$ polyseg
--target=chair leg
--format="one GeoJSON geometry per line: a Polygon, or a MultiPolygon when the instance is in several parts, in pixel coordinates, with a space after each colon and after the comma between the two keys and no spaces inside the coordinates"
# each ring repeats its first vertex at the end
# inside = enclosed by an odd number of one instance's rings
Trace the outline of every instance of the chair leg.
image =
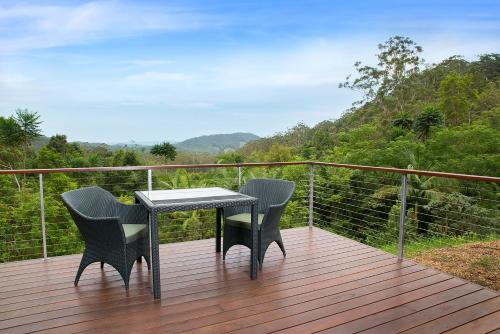
{"type": "Polygon", "coordinates": [[[100,263],[100,267],[102,270],[104,266],[104,262],[101,261],[100,263]]]}
{"type": "Polygon", "coordinates": [[[83,256],[74,281],[74,286],[77,286],[80,278],[83,272],[88,265],[96,261],[93,261],[88,257],[84,254],[83,256]]]}
{"type": "Polygon", "coordinates": [[[282,252],[284,257],[286,257],[286,253],[283,242],[280,238],[280,240],[276,240],[276,242],[280,248],[282,252]]]}

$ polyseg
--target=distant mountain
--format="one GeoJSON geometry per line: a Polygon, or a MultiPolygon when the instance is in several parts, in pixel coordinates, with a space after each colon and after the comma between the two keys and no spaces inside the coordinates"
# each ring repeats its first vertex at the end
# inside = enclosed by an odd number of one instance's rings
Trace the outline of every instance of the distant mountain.
{"type": "MultiPolygon", "coordinates": [[[[261,138],[251,133],[234,133],[230,134],[219,134],[209,135],[191,138],[180,142],[170,142],[175,145],[178,151],[186,151],[216,154],[230,150],[236,150],[251,141],[259,139],[261,138]]],[[[85,148],[91,149],[98,147],[104,147],[111,150],[121,149],[126,148],[136,150],[144,150],[149,151],[154,142],[137,142],[133,141],[121,143],[117,143],[109,144],[103,143],[83,142],[77,141],[78,144],[85,148]]],[[[35,151],[48,144],[49,137],[41,136],[34,141],[35,151]]]]}
{"type": "Polygon", "coordinates": [[[233,133],[231,134],[219,134],[209,135],[191,138],[176,144],[175,145],[178,151],[186,151],[210,153],[215,154],[231,150],[237,150],[245,144],[249,142],[261,138],[251,133],[233,133]]]}

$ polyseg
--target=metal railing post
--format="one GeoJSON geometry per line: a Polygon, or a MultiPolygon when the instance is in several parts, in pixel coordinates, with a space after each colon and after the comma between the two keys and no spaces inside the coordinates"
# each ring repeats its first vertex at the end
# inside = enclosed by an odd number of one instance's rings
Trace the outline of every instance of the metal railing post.
{"type": "Polygon", "coordinates": [[[242,173],[241,166],[239,166],[237,167],[238,183],[238,188],[242,187],[241,186],[242,180],[242,173]]]}
{"type": "Polygon", "coordinates": [[[152,190],[152,170],[150,169],[148,169],[148,192],[151,192],[152,190]]]}
{"type": "Polygon", "coordinates": [[[398,259],[402,262],[404,255],[404,247],[405,229],[405,225],[406,203],[407,175],[403,173],[402,177],[401,192],[401,204],[399,222],[399,230],[398,253],[398,259]]]}
{"type": "Polygon", "coordinates": [[[43,257],[45,261],[48,258],[47,255],[46,230],[45,223],[45,213],[44,202],[43,181],[43,174],[39,174],[40,199],[41,219],[42,238],[43,246],[43,257]]]}
{"type": "Polygon", "coordinates": [[[314,193],[314,164],[310,163],[309,176],[309,219],[308,223],[310,228],[312,228],[313,224],[313,213],[314,193]]]}

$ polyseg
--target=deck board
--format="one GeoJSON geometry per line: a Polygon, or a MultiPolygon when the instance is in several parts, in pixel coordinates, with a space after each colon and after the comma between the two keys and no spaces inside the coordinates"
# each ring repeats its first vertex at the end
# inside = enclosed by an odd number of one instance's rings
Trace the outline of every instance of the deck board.
{"type": "Polygon", "coordinates": [[[13,333],[39,332],[46,333],[126,333],[130,332],[153,333],[224,333],[228,332],[249,333],[316,333],[394,333],[405,331],[409,333],[453,331],[458,333],[494,331],[499,323],[500,298],[498,293],[408,261],[399,261],[393,256],[376,249],[316,228],[296,228],[282,231],[288,257],[283,258],[277,245],[271,246],[257,280],[248,280],[249,250],[238,245],[230,250],[224,263],[216,252],[214,239],[164,245],[160,246],[162,300],[153,302],[151,291],[151,277],[144,263],[134,267],[130,280],[130,291],[126,293],[120,276],[108,265],[101,271],[98,264],[90,266],[83,274],[79,286],[75,288],[72,284],[81,255],[57,257],[47,260],[32,260],[0,264],[0,332],[13,333]]]}

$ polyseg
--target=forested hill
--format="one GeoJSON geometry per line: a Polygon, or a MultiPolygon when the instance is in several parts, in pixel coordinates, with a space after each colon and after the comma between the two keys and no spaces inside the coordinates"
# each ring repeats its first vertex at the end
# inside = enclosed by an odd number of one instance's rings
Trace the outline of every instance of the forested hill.
{"type": "Polygon", "coordinates": [[[176,144],[175,145],[178,151],[183,151],[202,152],[216,154],[229,150],[234,150],[238,149],[246,143],[253,140],[259,139],[259,137],[251,133],[232,133],[230,134],[220,134],[208,135],[191,138],[176,144]]]}
{"type": "Polygon", "coordinates": [[[459,56],[453,56],[437,64],[425,64],[420,56],[422,48],[407,38],[394,37],[379,46],[378,65],[374,67],[366,66],[360,63],[355,64],[356,73],[339,86],[348,89],[354,89],[364,93],[364,99],[357,102],[337,120],[326,120],[311,128],[301,123],[283,133],[248,143],[240,150],[241,156],[250,156],[255,160],[276,160],[311,159],[349,163],[406,168],[427,169],[464,173],[498,176],[500,163],[500,54],[481,55],[476,60],[468,61],[459,56]]]}
{"type": "MultiPolygon", "coordinates": [[[[245,144],[253,140],[261,138],[251,133],[232,133],[230,134],[220,134],[208,135],[190,138],[181,142],[174,144],[178,151],[191,152],[196,152],[212,154],[219,154],[229,150],[232,151],[239,149],[245,144]]],[[[112,151],[126,149],[141,151],[142,150],[148,150],[153,146],[132,141],[128,143],[111,144],[92,142],[73,142],[82,147],[90,150],[98,148],[104,148],[112,151]]],[[[41,136],[34,139],[33,144],[33,148],[37,151],[48,144],[51,138],[45,136],[41,136]]]]}

